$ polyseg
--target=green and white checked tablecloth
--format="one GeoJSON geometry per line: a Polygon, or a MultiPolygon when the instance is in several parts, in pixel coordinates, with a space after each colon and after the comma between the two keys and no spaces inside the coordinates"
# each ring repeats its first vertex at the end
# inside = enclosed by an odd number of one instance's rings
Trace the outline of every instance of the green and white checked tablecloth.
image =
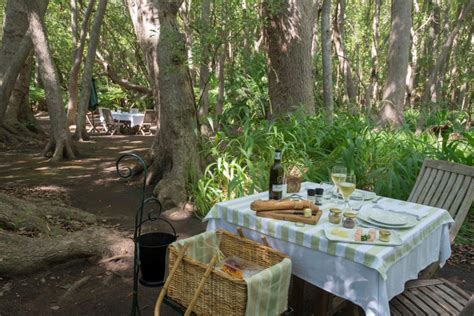
{"type": "MultiPolygon", "coordinates": [[[[268,193],[265,192],[216,204],[210,211],[205,219],[221,219],[233,224],[253,230],[284,241],[323,252],[334,256],[343,257],[378,271],[385,280],[387,276],[387,270],[400,258],[407,254],[418,245],[435,229],[441,225],[454,222],[447,210],[402,201],[385,198],[385,202],[393,207],[397,205],[401,208],[425,215],[418,225],[412,228],[398,231],[403,243],[399,246],[382,246],[347,243],[329,241],[324,235],[324,225],[333,225],[328,222],[328,209],[335,206],[334,202],[325,203],[322,208],[323,215],[317,225],[306,225],[301,228],[290,222],[258,217],[250,208],[250,203],[255,200],[262,199],[268,199],[268,193]]],[[[306,187],[317,184],[304,183],[302,187],[306,187]]]]}

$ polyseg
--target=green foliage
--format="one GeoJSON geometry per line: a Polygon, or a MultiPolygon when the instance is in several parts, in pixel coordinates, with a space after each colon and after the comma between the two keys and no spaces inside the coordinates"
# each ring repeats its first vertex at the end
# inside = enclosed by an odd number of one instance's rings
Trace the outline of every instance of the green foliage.
{"type": "Polygon", "coordinates": [[[473,165],[474,132],[464,132],[459,139],[451,140],[447,137],[439,139],[436,135],[426,133],[418,135],[408,128],[400,130],[377,129],[363,117],[342,113],[336,116],[333,125],[329,125],[323,116],[303,117],[294,116],[278,122],[248,119],[237,122],[233,125],[224,125],[223,129],[202,145],[204,157],[208,157],[210,162],[203,177],[190,189],[200,216],[204,216],[213,204],[245,195],[267,190],[268,172],[275,147],[283,150],[283,164],[287,169],[294,165],[306,169],[305,180],[314,182],[329,181],[329,169],[337,162],[343,163],[356,174],[358,187],[374,191],[380,195],[401,199],[407,199],[424,159],[428,158],[448,160],[473,165]]]}

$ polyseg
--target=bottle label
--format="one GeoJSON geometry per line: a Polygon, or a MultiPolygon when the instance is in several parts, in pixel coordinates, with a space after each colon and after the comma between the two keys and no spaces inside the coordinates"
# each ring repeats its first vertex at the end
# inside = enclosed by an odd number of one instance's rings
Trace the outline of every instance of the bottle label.
{"type": "Polygon", "coordinates": [[[282,192],[283,190],[283,184],[275,184],[273,185],[272,186],[272,191],[275,192],[282,192]]]}
{"type": "Polygon", "coordinates": [[[281,160],[281,152],[275,152],[275,158],[273,159],[277,160],[281,160]]]}

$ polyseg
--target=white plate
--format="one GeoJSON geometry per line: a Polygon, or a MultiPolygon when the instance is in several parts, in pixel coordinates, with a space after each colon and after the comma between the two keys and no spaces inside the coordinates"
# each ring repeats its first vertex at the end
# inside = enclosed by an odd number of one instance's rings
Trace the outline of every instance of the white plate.
{"type": "MultiPolygon", "coordinates": [[[[403,243],[397,232],[391,231],[391,237],[389,242],[384,242],[379,240],[379,230],[374,228],[376,232],[376,237],[373,242],[365,241],[358,241],[354,240],[355,233],[357,228],[352,229],[348,229],[338,226],[326,225],[324,229],[325,234],[327,238],[332,241],[337,241],[342,242],[362,244],[376,245],[391,246],[401,245],[403,243]],[[335,234],[334,229],[336,229],[344,234],[348,234],[346,236],[342,236],[335,234]]],[[[362,234],[367,234],[370,228],[364,228],[358,227],[362,230],[362,234]]]]}
{"type": "Polygon", "coordinates": [[[381,210],[380,209],[363,207],[359,212],[358,214],[358,218],[372,225],[385,228],[397,229],[401,229],[410,228],[415,226],[419,223],[418,222],[414,217],[401,214],[401,215],[406,217],[407,219],[407,223],[403,225],[396,225],[384,224],[371,219],[370,216],[373,213],[381,212],[381,210]]]}
{"type": "Polygon", "coordinates": [[[377,212],[372,212],[369,216],[369,218],[375,221],[386,225],[390,225],[397,226],[405,225],[409,222],[408,221],[407,217],[401,214],[395,214],[389,211],[384,210],[380,210],[377,212]]]}

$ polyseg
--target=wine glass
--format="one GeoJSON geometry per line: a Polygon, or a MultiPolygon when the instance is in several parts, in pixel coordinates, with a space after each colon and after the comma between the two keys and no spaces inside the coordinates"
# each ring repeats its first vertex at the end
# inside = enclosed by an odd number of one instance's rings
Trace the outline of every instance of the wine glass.
{"type": "Polygon", "coordinates": [[[353,174],[349,174],[351,175],[346,175],[345,179],[337,184],[339,191],[343,197],[344,201],[344,209],[348,210],[349,212],[351,208],[349,204],[349,199],[351,195],[354,191],[356,187],[356,176],[353,174]]]}
{"type": "Polygon", "coordinates": [[[335,190],[335,194],[338,195],[338,191],[337,187],[338,183],[343,181],[346,179],[347,173],[347,169],[345,166],[339,165],[337,165],[333,167],[331,171],[331,177],[333,184],[334,182],[335,190]]]}

